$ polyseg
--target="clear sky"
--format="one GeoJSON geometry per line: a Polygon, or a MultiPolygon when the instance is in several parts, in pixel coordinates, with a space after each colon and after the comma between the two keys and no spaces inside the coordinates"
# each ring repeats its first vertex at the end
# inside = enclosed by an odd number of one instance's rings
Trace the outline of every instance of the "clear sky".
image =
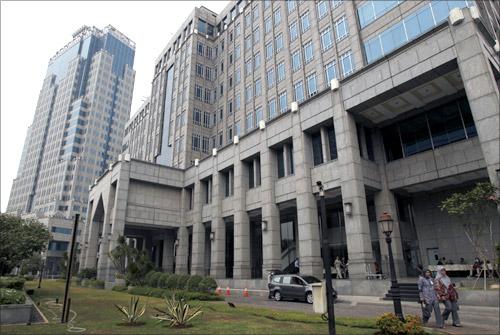
{"type": "Polygon", "coordinates": [[[136,43],[136,49],[134,67],[136,74],[131,114],[141,105],[141,100],[150,95],[151,83],[154,66],[154,61],[176,31],[195,7],[204,6],[218,14],[227,5],[229,1],[102,1],[79,2],[73,1],[35,1],[31,2],[1,1],[1,90],[0,94],[1,106],[0,124],[1,128],[1,185],[0,204],[2,213],[6,208],[13,179],[16,175],[27,129],[32,122],[39,93],[46,71],[49,59],[61,48],[72,40],[72,33],[83,25],[94,26],[101,29],[110,24],[126,35],[136,43]]]}

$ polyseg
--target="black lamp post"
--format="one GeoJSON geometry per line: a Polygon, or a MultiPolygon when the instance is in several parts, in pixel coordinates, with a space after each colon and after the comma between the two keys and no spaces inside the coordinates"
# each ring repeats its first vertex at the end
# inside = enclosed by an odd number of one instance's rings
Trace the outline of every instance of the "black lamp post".
{"type": "Polygon", "coordinates": [[[399,285],[397,281],[391,242],[392,244],[391,233],[392,235],[394,221],[391,216],[391,215],[386,212],[384,212],[379,219],[379,223],[381,224],[383,232],[386,236],[386,240],[388,247],[389,258],[391,279],[391,285],[390,292],[392,296],[394,307],[394,311],[396,316],[402,321],[404,321],[403,311],[402,311],[400,291],[399,285]]]}
{"type": "Polygon", "coordinates": [[[317,181],[317,185],[319,189],[320,200],[321,216],[321,231],[323,264],[325,273],[325,279],[327,299],[327,303],[328,325],[329,335],[336,335],[334,308],[333,293],[332,277],[331,270],[331,259],[330,250],[328,242],[328,235],[325,203],[324,188],[321,181],[317,181]]]}

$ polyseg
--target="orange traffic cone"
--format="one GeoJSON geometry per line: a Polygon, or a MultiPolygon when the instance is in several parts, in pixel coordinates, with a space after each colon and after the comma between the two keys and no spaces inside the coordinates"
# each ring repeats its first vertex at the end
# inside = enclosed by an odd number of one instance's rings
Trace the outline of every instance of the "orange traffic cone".
{"type": "Polygon", "coordinates": [[[217,287],[215,291],[216,296],[217,295],[220,295],[221,293],[221,288],[219,287],[217,287]]]}
{"type": "Polygon", "coordinates": [[[249,297],[249,293],[247,288],[246,287],[243,291],[243,297],[249,297]]]}
{"type": "Polygon", "coordinates": [[[231,295],[230,290],[230,289],[228,286],[226,289],[226,296],[230,296],[231,295]]]}

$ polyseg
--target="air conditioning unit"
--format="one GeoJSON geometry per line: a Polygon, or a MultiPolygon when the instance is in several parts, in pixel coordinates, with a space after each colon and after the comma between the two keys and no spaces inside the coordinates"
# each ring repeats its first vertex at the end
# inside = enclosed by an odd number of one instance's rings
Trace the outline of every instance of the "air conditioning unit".
{"type": "Polygon", "coordinates": [[[122,161],[123,157],[122,153],[121,155],[120,153],[118,156],[118,161],[122,161]]]}
{"type": "Polygon", "coordinates": [[[336,78],[335,78],[330,81],[330,87],[332,91],[335,91],[339,89],[340,84],[338,79],[336,78]]]}
{"type": "Polygon", "coordinates": [[[110,163],[108,167],[109,170],[111,171],[113,167],[113,164],[110,163]]]}
{"type": "Polygon", "coordinates": [[[199,166],[199,159],[195,159],[194,162],[194,166],[197,166],[195,167],[199,166]]]}
{"type": "Polygon", "coordinates": [[[239,136],[237,135],[236,134],[233,138],[233,142],[234,144],[238,144],[239,142],[239,136]]]}
{"type": "Polygon", "coordinates": [[[228,27],[228,25],[226,24],[224,24],[224,29],[225,31],[228,27]]]}
{"type": "Polygon", "coordinates": [[[217,154],[217,148],[213,148],[212,151],[212,156],[214,156],[214,158],[217,154]]]}
{"type": "Polygon", "coordinates": [[[260,120],[259,123],[259,128],[260,130],[264,130],[266,128],[266,124],[264,120],[260,120]]]}
{"type": "Polygon", "coordinates": [[[291,111],[293,112],[297,112],[299,110],[298,103],[299,102],[294,101],[292,102],[291,103],[291,111]]]}
{"type": "Polygon", "coordinates": [[[125,154],[124,159],[125,161],[130,162],[131,158],[130,154],[125,154]]]}
{"type": "Polygon", "coordinates": [[[475,6],[471,6],[470,8],[469,6],[470,13],[473,20],[476,21],[480,20],[480,13],[477,7],[475,6]]]}
{"type": "Polygon", "coordinates": [[[463,10],[457,7],[452,9],[451,9],[449,13],[449,20],[452,26],[453,24],[454,26],[460,24],[464,19],[463,10]]]}
{"type": "Polygon", "coordinates": [[[195,29],[193,30],[195,34],[198,34],[198,29],[195,29]]]}

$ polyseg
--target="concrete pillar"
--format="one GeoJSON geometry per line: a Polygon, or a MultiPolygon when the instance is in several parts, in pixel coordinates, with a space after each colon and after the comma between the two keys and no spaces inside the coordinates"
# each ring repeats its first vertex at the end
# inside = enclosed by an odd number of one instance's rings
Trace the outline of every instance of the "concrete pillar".
{"type": "Polygon", "coordinates": [[[80,263],[86,268],[96,268],[97,255],[98,233],[99,224],[94,221],[95,213],[97,206],[97,200],[94,199],[92,206],[89,205],[89,216],[87,217],[86,232],[86,239],[87,245],[84,250],[84,262],[80,263]]]}
{"type": "MultiPolygon", "coordinates": [[[[334,124],[336,128],[336,137],[338,153],[338,160],[341,179],[340,183],[343,203],[352,203],[352,215],[347,215],[344,211],[349,267],[349,274],[351,278],[365,278],[367,271],[367,265],[371,266],[374,261],[371,244],[371,239],[368,216],[361,160],[357,138],[356,125],[353,116],[342,109],[340,103],[334,106],[334,124]]],[[[333,101],[342,101],[336,96],[333,101]]]]}
{"type": "Polygon", "coordinates": [[[165,233],[165,237],[163,240],[163,247],[162,268],[163,270],[170,273],[173,273],[174,269],[174,250],[175,236],[172,231],[167,231],[169,232],[165,233]]]}
{"type": "Polygon", "coordinates": [[[202,221],[202,211],[203,193],[201,187],[201,183],[197,175],[193,192],[194,199],[193,214],[193,222],[192,245],[192,257],[191,274],[204,275],[204,264],[205,242],[205,227],[202,221]]]}
{"type": "Polygon", "coordinates": [[[108,195],[103,195],[104,209],[104,219],[103,224],[101,245],[99,251],[99,257],[97,265],[97,279],[108,281],[114,281],[115,275],[116,270],[115,270],[111,260],[109,258],[109,254],[116,246],[116,242],[113,238],[111,230],[111,214],[115,201],[115,194],[114,189],[111,185],[108,195]]]}
{"type": "Polygon", "coordinates": [[[261,173],[260,160],[256,158],[254,158],[252,162],[253,164],[254,183],[254,187],[257,187],[261,185],[261,173]]]}
{"type": "Polygon", "coordinates": [[[480,144],[484,159],[486,164],[490,182],[498,187],[500,183],[497,171],[500,169],[500,105],[499,90],[489,63],[491,61],[487,58],[494,57],[486,54],[480,34],[478,26],[472,20],[469,9],[463,9],[465,20],[456,26],[450,25],[450,29],[455,45],[455,50],[457,57],[458,66],[477,131],[480,144]]]}
{"type": "Polygon", "coordinates": [[[211,228],[215,235],[213,242],[212,240],[211,257],[211,261],[210,276],[217,278],[225,278],[226,271],[225,266],[225,246],[226,240],[225,223],[222,217],[222,199],[224,195],[223,188],[223,182],[221,174],[217,170],[217,164],[214,158],[213,174],[212,179],[213,183],[212,222],[212,226],[211,228]]]}
{"type": "Polygon", "coordinates": [[[328,136],[327,131],[325,127],[321,127],[320,130],[321,139],[322,143],[322,148],[323,162],[325,163],[329,161],[330,159],[328,143],[328,136]]]}
{"type": "Polygon", "coordinates": [[[175,273],[182,274],[188,274],[188,259],[189,249],[188,251],[189,245],[189,235],[187,227],[183,226],[178,228],[177,233],[177,237],[178,243],[176,247],[176,262],[175,273]]]}
{"type": "Polygon", "coordinates": [[[300,114],[293,114],[293,139],[295,170],[296,198],[297,208],[298,232],[298,242],[300,270],[301,274],[312,275],[322,278],[322,262],[320,250],[319,225],[316,199],[312,192],[311,168],[313,160],[310,139],[302,132],[300,121],[300,114]]]}
{"type": "Polygon", "coordinates": [[[250,224],[248,214],[246,211],[246,192],[248,188],[248,177],[244,168],[243,163],[240,159],[239,152],[236,152],[234,156],[234,195],[233,199],[234,215],[234,260],[233,277],[236,279],[247,279],[251,277],[250,264],[250,224]]]}
{"type": "Polygon", "coordinates": [[[288,144],[284,144],[283,147],[283,158],[284,172],[284,176],[288,176],[290,173],[290,164],[289,160],[290,154],[289,155],[290,148],[288,144]]]}
{"type": "Polygon", "coordinates": [[[266,279],[269,270],[277,269],[281,269],[281,244],[280,229],[279,210],[276,204],[275,195],[276,165],[276,161],[273,157],[271,149],[268,148],[265,140],[261,140],[260,145],[261,149],[260,156],[261,154],[262,179],[261,192],[262,214],[262,220],[267,222],[267,230],[262,232],[263,254],[263,275],[266,279]]]}

